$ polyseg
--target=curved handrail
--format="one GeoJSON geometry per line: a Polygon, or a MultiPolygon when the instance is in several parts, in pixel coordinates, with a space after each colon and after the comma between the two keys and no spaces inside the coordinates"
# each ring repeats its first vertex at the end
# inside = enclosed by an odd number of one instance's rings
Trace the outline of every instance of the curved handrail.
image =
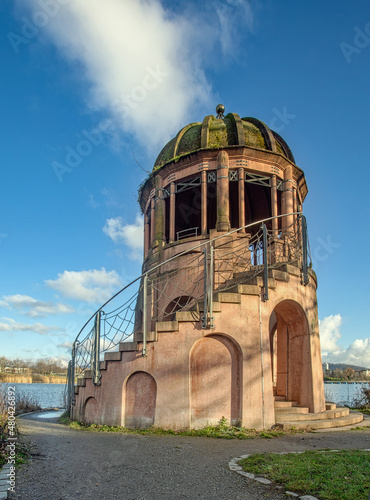
{"type": "Polygon", "coordinates": [[[157,269],[166,264],[178,258],[183,255],[187,254],[195,250],[207,245],[224,237],[235,233],[247,228],[262,224],[273,219],[278,219],[284,217],[295,215],[302,216],[304,213],[299,211],[280,215],[263,219],[240,227],[218,236],[210,240],[201,243],[189,249],[187,249],[164,261],[158,264],[136,278],[126,285],[115,294],[94,312],[86,322],[81,329],[77,335],[75,340],[73,343],[74,347],[79,337],[85,328],[96,315],[98,313],[109,303],[120,294],[136,282],[143,278],[144,276],[152,273],[157,269]]]}

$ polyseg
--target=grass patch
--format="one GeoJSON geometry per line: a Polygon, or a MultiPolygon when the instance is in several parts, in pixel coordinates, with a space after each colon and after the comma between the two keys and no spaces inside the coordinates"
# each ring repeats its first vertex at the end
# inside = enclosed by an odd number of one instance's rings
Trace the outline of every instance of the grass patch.
{"type": "Polygon", "coordinates": [[[119,426],[112,426],[92,424],[87,424],[70,420],[67,411],[60,418],[60,422],[68,426],[73,429],[94,432],[114,432],[124,434],[134,434],[147,435],[170,436],[199,437],[204,437],[226,439],[252,439],[258,437],[270,439],[280,437],[289,434],[301,433],[304,431],[292,429],[288,431],[277,429],[258,431],[254,429],[248,429],[241,427],[230,426],[223,417],[217,426],[208,426],[201,429],[167,430],[155,427],[151,427],[147,429],[130,429],[119,426]]]}
{"type": "Polygon", "coordinates": [[[288,490],[303,494],[316,496],[323,500],[368,500],[370,485],[370,452],[359,450],[344,450],[337,452],[307,451],[301,454],[288,454],[284,455],[272,454],[255,454],[245,459],[240,460],[240,464],[246,472],[250,472],[267,478],[281,485],[288,490]]]}
{"type": "MultiPolygon", "coordinates": [[[[9,398],[7,385],[0,388],[0,469],[7,463],[10,455],[8,447],[9,443],[15,444],[15,465],[18,466],[28,460],[29,456],[28,450],[25,444],[21,443],[19,430],[16,419],[14,428],[8,418],[9,398]],[[8,439],[13,438],[13,440],[8,439]]],[[[20,412],[31,411],[37,408],[40,408],[36,401],[28,398],[22,394],[16,392],[15,401],[15,408],[16,412],[20,412]]]]}

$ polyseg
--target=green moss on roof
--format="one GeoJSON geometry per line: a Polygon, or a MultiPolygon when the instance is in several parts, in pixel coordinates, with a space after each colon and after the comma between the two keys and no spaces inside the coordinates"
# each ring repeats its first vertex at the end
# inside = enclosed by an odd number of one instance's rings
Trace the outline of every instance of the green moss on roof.
{"type": "Polygon", "coordinates": [[[177,150],[177,155],[180,156],[199,149],[201,148],[201,124],[197,125],[194,125],[186,131],[181,139],[179,146],[177,150]]]}
{"type": "Polygon", "coordinates": [[[243,121],[243,125],[245,134],[245,139],[246,145],[250,145],[250,146],[262,149],[266,149],[266,145],[263,137],[258,127],[253,124],[252,123],[243,121]]]}
{"type": "Polygon", "coordinates": [[[167,143],[159,154],[154,166],[153,172],[170,162],[177,160],[185,155],[204,149],[218,149],[233,146],[244,146],[272,151],[276,151],[285,156],[294,162],[294,158],[285,142],[280,137],[280,136],[272,131],[262,122],[253,118],[241,118],[236,114],[229,114],[225,117],[219,119],[211,115],[204,119],[203,124],[196,122],[188,125],[179,131],[176,137],[167,143]],[[244,130],[244,137],[241,136],[244,130]]]}

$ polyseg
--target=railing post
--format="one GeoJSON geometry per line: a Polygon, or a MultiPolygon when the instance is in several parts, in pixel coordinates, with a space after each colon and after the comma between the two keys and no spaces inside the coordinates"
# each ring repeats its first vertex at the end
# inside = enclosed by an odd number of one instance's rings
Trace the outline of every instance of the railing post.
{"type": "Polygon", "coordinates": [[[210,327],[211,329],[215,328],[214,322],[213,309],[213,300],[214,278],[214,249],[212,244],[211,242],[210,249],[210,259],[209,280],[209,294],[208,298],[210,317],[210,327]]]}
{"type": "Polygon", "coordinates": [[[71,416],[72,407],[75,403],[74,391],[75,373],[75,368],[76,348],[76,344],[74,341],[72,348],[72,358],[71,362],[70,379],[70,418],[71,416]]]}
{"type": "Polygon", "coordinates": [[[202,320],[202,329],[206,329],[207,327],[208,306],[207,293],[208,295],[208,283],[207,262],[207,247],[205,247],[203,251],[204,259],[204,308],[202,320]]]}
{"type": "Polygon", "coordinates": [[[269,299],[268,288],[268,266],[267,245],[267,229],[265,224],[262,224],[261,226],[263,233],[263,255],[264,277],[264,287],[263,300],[266,301],[269,299]]]}
{"type": "Polygon", "coordinates": [[[100,382],[101,377],[100,368],[100,327],[101,311],[98,311],[95,318],[94,333],[93,357],[92,364],[92,372],[93,377],[92,379],[94,385],[100,385],[101,381],[100,382]]]}
{"type": "Polygon", "coordinates": [[[303,283],[305,286],[309,283],[308,268],[308,253],[307,248],[308,244],[307,229],[307,223],[305,215],[301,215],[302,229],[302,269],[303,283]]]}
{"type": "Polygon", "coordinates": [[[70,415],[71,407],[72,389],[71,378],[71,366],[72,362],[71,359],[68,363],[67,376],[67,390],[66,405],[66,409],[69,415],[70,415]]]}
{"type": "Polygon", "coordinates": [[[143,343],[142,356],[145,357],[147,356],[147,284],[148,276],[149,275],[145,274],[143,282],[143,343]]]}

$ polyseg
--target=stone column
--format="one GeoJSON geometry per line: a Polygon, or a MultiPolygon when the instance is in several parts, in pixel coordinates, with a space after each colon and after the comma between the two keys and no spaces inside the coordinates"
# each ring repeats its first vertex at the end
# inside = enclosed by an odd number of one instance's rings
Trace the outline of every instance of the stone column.
{"type": "Polygon", "coordinates": [[[217,213],[216,230],[219,232],[228,232],[230,229],[229,206],[229,156],[225,151],[221,151],[217,157],[217,213]]]}
{"type": "MultiPolygon", "coordinates": [[[[239,168],[238,171],[238,188],[239,216],[239,227],[241,227],[245,225],[245,173],[244,168],[239,168]]],[[[240,230],[240,232],[245,233],[245,228],[240,230]]]]}
{"type": "Polygon", "coordinates": [[[201,175],[201,234],[206,236],[207,232],[207,172],[206,170],[202,170],[201,175]]]}
{"type": "MultiPolygon", "coordinates": [[[[290,165],[284,170],[284,190],[282,200],[284,213],[293,213],[293,196],[292,173],[292,166],[290,165]]],[[[293,224],[293,215],[291,215],[284,217],[285,225],[283,226],[288,227],[293,224]]]]}
{"type": "Polygon", "coordinates": [[[163,180],[160,175],[156,175],[155,182],[156,187],[155,192],[155,245],[161,245],[165,240],[165,201],[163,197],[163,180]]]}
{"type": "Polygon", "coordinates": [[[175,195],[176,187],[174,182],[171,182],[170,187],[170,219],[169,238],[169,242],[174,242],[175,240],[175,200],[176,196],[175,195]]]}
{"type": "Polygon", "coordinates": [[[271,212],[272,210],[271,216],[275,218],[272,219],[272,225],[273,235],[275,238],[278,234],[278,219],[276,218],[278,214],[277,188],[277,184],[276,175],[271,176],[271,212]]]}
{"type": "Polygon", "coordinates": [[[149,224],[149,218],[147,214],[145,214],[144,219],[144,259],[145,259],[149,250],[150,244],[149,224]]]}
{"type": "Polygon", "coordinates": [[[155,236],[155,202],[153,197],[151,200],[151,208],[150,227],[150,246],[152,246],[154,242],[155,236]]]}

